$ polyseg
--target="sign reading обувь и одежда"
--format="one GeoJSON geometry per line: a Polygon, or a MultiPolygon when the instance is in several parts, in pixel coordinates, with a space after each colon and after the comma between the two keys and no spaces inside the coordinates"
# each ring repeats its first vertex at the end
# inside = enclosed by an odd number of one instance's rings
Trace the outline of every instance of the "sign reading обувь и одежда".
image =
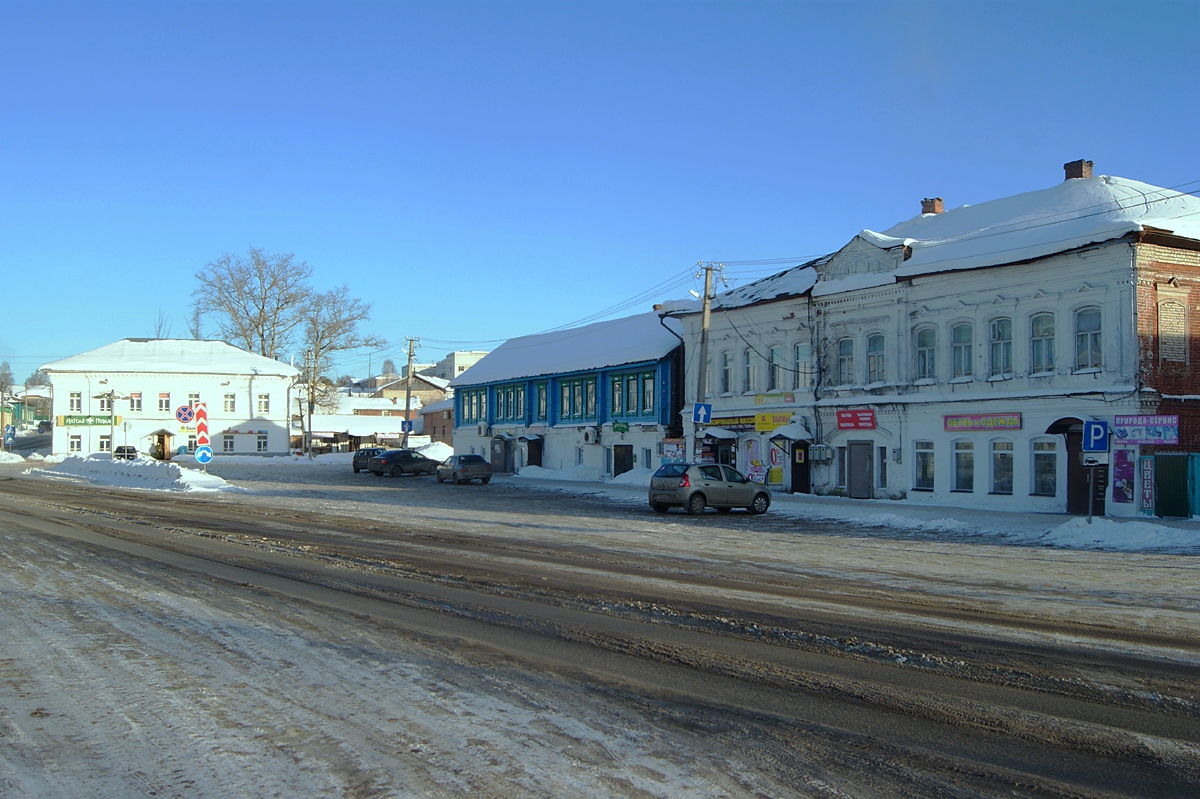
{"type": "Polygon", "coordinates": [[[121,425],[122,421],[122,417],[118,416],[117,417],[96,415],[65,415],[57,417],[57,426],[88,426],[90,425],[99,426],[121,425]]]}
{"type": "Polygon", "coordinates": [[[1012,413],[948,415],[944,417],[944,431],[999,430],[1018,430],[1022,428],[1020,412],[1012,413]]]}

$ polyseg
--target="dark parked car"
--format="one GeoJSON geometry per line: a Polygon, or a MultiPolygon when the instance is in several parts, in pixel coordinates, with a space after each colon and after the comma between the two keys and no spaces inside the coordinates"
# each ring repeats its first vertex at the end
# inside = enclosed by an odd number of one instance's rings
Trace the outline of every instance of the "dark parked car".
{"type": "Polygon", "coordinates": [[[354,452],[352,462],[353,472],[356,474],[363,470],[368,468],[368,460],[386,451],[386,449],[381,447],[364,447],[354,452]]]}
{"type": "Polygon", "coordinates": [[[445,480],[452,480],[456,483],[468,482],[473,479],[479,479],[483,485],[490,481],[492,469],[489,463],[480,455],[454,455],[438,466],[437,471],[437,479],[439,483],[445,480]]]}
{"type": "Polygon", "coordinates": [[[134,460],[138,458],[138,452],[135,446],[123,446],[125,445],[115,447],[113,458],[121,460],[134,460]]]}
{"type": "Polygon", "coordinates": [[[422,474],[431,475],[435,473],[439,463],[411,450],[399,449],[385,451],[368,459],[368,470],[378,476],[386,474],[397,477],[403,474],[422,474]]]}
{"type": "Polygon", "coordinates": [[[52,422],[43,420],[38,425],[38,433],[46,433],[51,432],[52,428],[52,422]]]}
{"type": "Polygon", "coordinates": [[[662,465],[652,476],[649,491],[649,503],[656,512],[663,513],[673,506],[683,507],[689,514],[702,514],[706,506],[711,506],[722,512],[727,512],[736,507],[743,507],[755,514],[765,513],[770,506],[770,494],[762,484],[751,481],[735,469],[727,465],[674,463],[662,465]]]}

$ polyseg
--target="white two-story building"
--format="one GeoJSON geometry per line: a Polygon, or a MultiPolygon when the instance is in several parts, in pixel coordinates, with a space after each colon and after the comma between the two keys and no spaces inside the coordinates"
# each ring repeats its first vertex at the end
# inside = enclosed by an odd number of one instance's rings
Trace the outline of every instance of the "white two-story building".
{"type": "Polygon", "coordinates": [[[299,371],[288,364],[249,353],[222,342],[179,339],[130,338],[41,366],[53,385],[53,454],[110,453],[115,446],[134,446],[141,453],[162,459],[195,451],[197,430],[194,408],[202,402],[205,406],[214,456],[238,454],[277,455],[289,452],[291,391],[299,371]]]}

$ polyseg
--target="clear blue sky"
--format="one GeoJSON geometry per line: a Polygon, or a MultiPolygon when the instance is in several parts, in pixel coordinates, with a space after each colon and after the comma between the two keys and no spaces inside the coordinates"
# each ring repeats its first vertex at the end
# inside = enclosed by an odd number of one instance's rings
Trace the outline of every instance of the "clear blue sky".
{"type": "MultiPolygon", "coordinates": [[[[152,332],[161,311],[176,337],[185,337],[195,271],[224,253],[291,252],[312,266],[318,289],[341,285],[375,305],[369,330],[395,343],[370,361],[403,360],[405,336],[422,336],[421,361],[590,318],[649,310],[654,301],[685,297],[698,261],[724,261],[735,285],[760,277],[794,262],[835,250],[864,228],[880,230],[917,214],[923,197],[943,196],[948,208],[1047,187],[1062,180],[1062,163],[1087,157],[1097,171],[1170,187],[1200,181],[1200,65],[1196,55],[1200,2],[1150,2],[593,2],[69,2],[0,0],[0,349],[20,382],[43,362],[152,332]]],[[[338,373],[367,374],[367,352],[341,359],[338,373]]]]}

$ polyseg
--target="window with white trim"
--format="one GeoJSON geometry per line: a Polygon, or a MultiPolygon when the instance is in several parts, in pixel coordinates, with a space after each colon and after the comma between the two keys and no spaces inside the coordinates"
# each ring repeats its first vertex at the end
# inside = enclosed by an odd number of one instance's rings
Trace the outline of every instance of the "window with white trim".
{"type": "Polygon", "coordinates": [[[934,442],[925,440],[914,441],[915,458],[914,481],[914,489],[921,491],[932,491],[934,487],[934,442]]]}
{"type": "Polygon", "coordinates": [[[990,369],[989,376],[994,377],[1000,377],[1012,374],[1012,322],[1010,318],[999,318],[992,320],[990,327],[990,369]]]}
{"type": "Polygon", "coordinates": [[[226,413],[236,413],[236,394],[228,393],[223,396],[223,411],[226,413]]]}
{"type": "Polygon", "coordinates": [[[1030,353],[1030,373],[1035,374],[1044,374],[1053,373],[1055,369],[1055,327],[1053,314],[1043,313],[1032,317],[1030,321],[1031,344],[1030,353]]]}
{"type": "Polygon", "coordinates": [[[931,380],[936,378],[936,329],[932,327],[921,328],[916,333],[916,345],[915,349],[916,359],[915,376],[917,380],[931,380]]]}
{"type": "Polygon", "coordinates": [[[1032,494],[1040,496],[1057,496],[1057,442],[1053,440],[1033,441],[1033,487],[1032,494]]]}
{"type": "Polygon", "coordinates": [[[256,451],[261,453],[268,452],[268,435],[257,435],[256,440],[256,451]]]}
{"type": "Polygon", "coordinates": [[[867,342],[868,383],[880,383],[886,381],[885,340],[883,335],[877,334],[868,337],[867,342]]]}
{"type": "Polygon", "coordinates": [[[974,487],[974,452],[973,441],[955,441],[954,446],[954,492],[972,492],[974,487]]]}
{"type": "Polygon", "coordinates": [[[854,341],[849,338],[843,338],[837,342],[837,385],[849,385],[853,383],[854,377],[854,341]]]}
{"type": "Polygon", "coordinates": [[[70,392],[69,397],[69,412],[76,413],[82,412],[82,392],[70,392]]]}
{"type": "Polygon", "coordinates": [[[1101,368],[1102,361],[1101,348],[1102,338],[1101,315],[1099,308],[1084,308],[1075,313],[1076,351],[1076,371],[1091,370],[1097,370],[1101,368]]]}
{"type": "Polygon", "coordinates": [[[992,457],[992,480],[991,493],[1011,495],[1013,491],[1013,441],[996,440],[991,443],[992,457]]]}
{"type": "Polygon", "coordinates": [[[257,397],[257,414],[266,415],[270,413],[270,394],[259,394],[257,397]]]}
{"type": "Polygon", "coordinates": [[[969,377],[973,375],[973,327],[969,324],[962,324],[954,326],[952,332],[953,373],[954,378],[969,377]]]}

